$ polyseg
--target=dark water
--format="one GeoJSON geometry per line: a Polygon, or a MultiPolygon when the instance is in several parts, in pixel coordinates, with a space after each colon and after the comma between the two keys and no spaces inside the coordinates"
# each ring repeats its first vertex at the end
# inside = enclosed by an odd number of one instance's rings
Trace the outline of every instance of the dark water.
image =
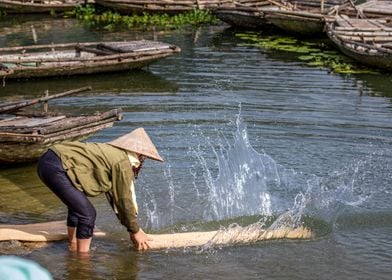
{"type": "MultiPolygon", "coordinates": [[[[312,230],[319,235],[311,241],[278,241],[203,250],[180,250],[138,253],[130,249],[127,234],[112,213],[104,197],[93,198],[98,211],[97,225],[109,235],[95,240],[90,258],[82,259],[67,252],[65,242],[60,242],[43,249],[31,251],[16,249],[2,250],[2,254],[21,254],[42,264],[58,279],[374,279],[390,279],[392,253],[392,179],[390,170],[392,165],[392,76],[387,74],[345,76],[331,73],[326,69],[310,68],[286,53],[239,46],[240,41],[235,35],[236,31],[223,26],[206,27],[194,30],[156,32],[131,30],[111,32],[88,27],[75,20],[65,20],[7,17],[0,21],[0,47],[34,43],[32,27],[36,34],[38,43],[133,39],[155,39],[176,44],[183,49],[180,54],[158,62],[143,70],[129,73],[15,82],[6,80],[6,86],[0,88],[0,100],[39,96],[46,88],[52,93],[87,85],[93,85],[93,91],[51,102],[50,109],[71,112],[91,112],[119,107],[124,109],[124,119],[111,128],[98,133],[88,141],[104,142],[140,126],[144,126],[166,160],[164,164],[148,162],[136,184],[142,226],[147,231],[182,231],[216,229],[233,221],[245,225],[266,216],[277,217],[286,211],[294,221],[298,217],[310,221],[312,230]]],[[[66,212],[63,206],[42,184],[36,176],[34,163],[21,166],[3,166],[0,170],[0,220],[4,223],[35,222],[64,219],[66,212]]]]}

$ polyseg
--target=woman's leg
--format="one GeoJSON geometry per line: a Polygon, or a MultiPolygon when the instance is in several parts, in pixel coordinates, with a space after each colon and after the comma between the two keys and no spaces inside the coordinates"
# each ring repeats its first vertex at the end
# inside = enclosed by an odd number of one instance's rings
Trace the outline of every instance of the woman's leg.
{"type": "Polygon", "coordinates": [[[77,251],[77,246],[76,231],[76,227],[69,227],[68,225],[67,229],[68,237],[68,242],[69,246],[68,247],[70,251],[77,251]]]}
{"type": "MultiPolygon", "coordinates": [[[[73,186],[66,173],[59,158],[53,151],[49,150],[40,159],[37,166],[38,174],[41,179],[62,201],[68,208],[68,216],[67,220],[68,232],[68,238],[70,242],[75,242],[74,234],[76,238],[77,250],[81,252],[88,252],[90,247],[96,217],[96,213],[95,209],[84,193],[80,191],[73,186]]],[[[75,244],[70,243],[70,247],[75,244]]]]}
{"type": "Polygon", "coordinates": [[[77,239],[77,252],[81,253],[85,253],[89,252],[92,239],[92,237],[85,239],[77,239]]]}

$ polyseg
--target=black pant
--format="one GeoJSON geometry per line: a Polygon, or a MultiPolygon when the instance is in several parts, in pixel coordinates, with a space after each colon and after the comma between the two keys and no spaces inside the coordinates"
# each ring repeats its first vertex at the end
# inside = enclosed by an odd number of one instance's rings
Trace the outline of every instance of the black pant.
{"type": "Polygon", "coordinates": [[[79,239],[86,239],[92,237],[96,216],[96,210],[85,194],[74,187],[62,165],[60,158],[52,151],[50,150],[43,154],[39,160],[37,168],[38,174],[40,178],[52,191],[55,195],[59,197],[68,208],[67,226],[72,227],[76,227],[76,237],[79,239]]]}

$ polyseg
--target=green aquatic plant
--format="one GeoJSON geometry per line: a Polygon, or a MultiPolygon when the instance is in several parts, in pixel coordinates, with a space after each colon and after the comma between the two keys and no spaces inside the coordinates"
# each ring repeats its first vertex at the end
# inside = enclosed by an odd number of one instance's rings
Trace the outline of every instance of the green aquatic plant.
{"type": "Polygon", "coordinates": [[[316,67],[327,68],[336,73],[345,74],[374,73],[379,73],[374,70],[359,64],[339,52],[332,49],[320,40],[319,41],[307,40],[301,40],[296,38],[277,35],[269,36],[264,36],[259,33],[253,32],[246,33],[237,33],[236,36],[246,42],[239,45],[246,46],[257,47],[266,50],[274,50],[287,52],[296,55],[296,59],[303,61],[306,65],[316,67]]]}
{"type": "Polygon", "coordinates": [[[95,6],[89,5],[77,6],[73,11],[66,13],[66,17],[74,17],[87,23],[93,25],[102,25],[107,29],[112,29],[118,26],[124,26],[129,28],[136,27],[141,27],[145,28],[151,26],[173,29],[174,28],[179,28],[188,25],[217,24],[220,21],[208,11],[204,11],[196,9],[191,11],[175,15],[161,14],[153,14],[145,13],[138,15],[124,15],[108,10],[101,11],[95,8],[95,6]]]}

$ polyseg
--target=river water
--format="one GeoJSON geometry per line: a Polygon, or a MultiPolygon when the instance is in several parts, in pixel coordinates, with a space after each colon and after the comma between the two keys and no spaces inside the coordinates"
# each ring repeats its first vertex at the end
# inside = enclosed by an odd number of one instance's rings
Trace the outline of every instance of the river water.
{"type": "MultiPolygon", "coordinates": [[[[89,141],[105,142],[141,126],[145,127],[164,158],[166,163],[147,162],[136,184],[141,226],[148,232],[181,232],[258,225],[261,229],[284,222],[294,226],[304,222],[317,236],[310,240],[257,242],[251,244],[138,253],[129,247],[128,234],[116,219],[104,197],[91,199],[98,210],[97,226],[107,233],[107,237],[94,239],[90,258],[81,258],[68,252],[66,242],[58,242],[42,249],[30,250],[11,245],[1,249],[1,254],[16,254],[36,261],[49,270],[56,279],[365,279],[390,279],[392,254],[392,178],[390,170],[392,165],[392,76],[387,74],[345,75],[331,73],[327,69],[310,67],[287,53],[243,46],[236,33],[245,31],[233,30],[224,25],[173,31],[107,30],[90,27],[76,20],[9,16],[0,21],[0,46],[40,43],[111,40],[154,39],[175,44],[182,48],[182,53],[157,62],[142,71],[91,76],[14,82],[7,80],[0,90],[1,101],[39,96],[47,89],[53,93],[88,85],[93,87],[93,91],[52,101],[49,108],[66,112],[92,112],[120,107],[124,110],[124,119],[111,128],[97,133],[89,141]]],[[[16,166],[1,166],[0,171],[0,222],[5,223],[27,223],[65,219],[66,210],[56,197],[38,180],[33,163],[16,166]]]]}

